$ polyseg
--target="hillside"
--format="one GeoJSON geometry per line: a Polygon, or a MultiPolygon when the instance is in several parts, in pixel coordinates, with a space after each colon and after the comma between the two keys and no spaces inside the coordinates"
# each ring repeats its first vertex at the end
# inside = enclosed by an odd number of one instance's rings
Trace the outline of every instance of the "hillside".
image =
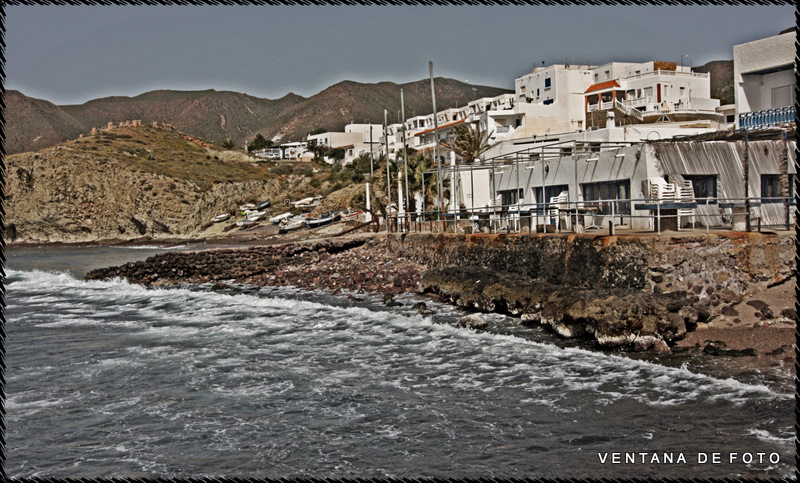
{"type": "Polygon", "coordinates": [[[6,242],[76,242],[137,239],[146,236],[157,238],[172,238],[206,236],[222,229],[221,224],[212,225],[210,219],[217,213],[225,211],[235,213],[239,204],[270,199],[277,201],[274,210],[281,212],[286,209],[280,202],[286,198],[297,199],[318,194],[326,194],[332,189],[328,171],[322,166],[315,175],[311,167],[257,163],[241,152],[208,150],[174,131],[142,126],[104,131],[42,150],[6,156],[6,242]]]}
{"type": "Polygon", "coordinates": [[[5,116],[5,148],[7,153],[14,153],[45,148],[63,141],[77,138],[79,134],[86,131],[86,127],[79,121],[55,105],[47,101],[27,97],[18,91],[8,90],[5,95],[4,100],[6,105],[5,116]]]}
{"type": "Polygon", "coordinates": [[[726,60],[724,61],[713,61],[692,69],[695,72],[710,74],[710,80],[711,98],[721,99],[721,104],[731,104],[735,102],[735,92],[733,78],[733,60],[726,60]]]}
{"type": "MultiPolygon", "coordinates": [[[[89,133],[93,127],[104,127],[109,122],[140,120],[147,125],[157,122],[170,124],[179,131],[215,143],[231,137],[239,148],[258,133],[269,139],[284,142],[301,140],[311,130],[322,128],[332,131],[341,131],[347,123],[369,121],[382,124],[384,108],[389,111],[389,123],[396,122],[396,114],[400,109],[400,88],[404,89],[407,117],[432,113],[429,79],[401,85],[392,83],[366,84],[344,81],[308,98],[290,94],[276,100],[263,99],[235,92],[210,90],[200,91],[153,91],[134,97],[112,97],[93,100],[80,105],[56,106],[49,102],[31,98],[17,91],[10,91],[6,94],[8,139],[6,149],[8,153],[18,153],[50,146],[58,142],[77,138],[80,133],[89,133]]],[[[492,87],[474,86],[449,79],[436,79],[437,109],[466,105],[474,97],[492,97],[510,91],[492,87]]]]}

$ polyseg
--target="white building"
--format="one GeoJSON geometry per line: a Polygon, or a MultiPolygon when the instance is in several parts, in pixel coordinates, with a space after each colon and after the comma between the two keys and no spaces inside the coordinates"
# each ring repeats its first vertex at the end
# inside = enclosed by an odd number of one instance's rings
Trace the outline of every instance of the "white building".
{"type": "Polygon", "coordinates": [[[516,110],[519,116],[513,119],[515,134],[508,137],[524,137],[548,133],[571,132],[585,129],[585,101],[582,95],[593,82],[591,66],[565,65],[552,65],[548,67],[537,68],[530,73],[515,80],[516,110]]]}
{"type": "Polygon", "coordinates": [[[724,117],[716,110],[720,105],[719,100],[711,98],[710,87],[710,76],[706,73],[693,73],[689,67],[679,66],[674,63],[653,61],[639,64],[621,63],[612,63],[592,69],[595,82],[585,91],[586,113],[588,127],[601,126],[605,118],[604,111],[615,111],[622,116],[629,116],[632,122],[665,122],[710,119],[724,124],[724,117]]]}
{"type": "Polygon", "coordinates": [[[795,73],[794,66],[796,51],[796,31],[792,29],[775,36],[733,46],[736,117],[736,127],[748,129],[778,125],[793,121],[795,117],[795,73]]]}
{"type": "MultiPolygon", "coordinates": [[[[382,136],[382,126],[375,124],[349,124],[345,126],[344,132],[329,132],[313,135],[309,135],[306,142],[314,141],[319,145],[323,145],[333,149],[343,148],[346,153],[342,164],[349,164],[356,158],[362,154],[371,152],[377,157],[380,143],[382,136]]],[[[335,160],[325,157],[326,162],[332,164],[335,160]]]]}

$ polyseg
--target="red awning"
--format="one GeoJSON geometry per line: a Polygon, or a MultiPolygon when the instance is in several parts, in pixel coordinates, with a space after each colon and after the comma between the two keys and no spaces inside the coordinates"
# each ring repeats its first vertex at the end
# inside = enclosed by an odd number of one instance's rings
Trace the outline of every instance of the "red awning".
{"type": "Polygon", "coordinates": [[[585,91],[585,95],[592,92],[599,91],[615,87],[620,88],[622,87],[615,81],[614,80],[592,85],[585,91]]]}
{"type": "MultiPolygon", "coordinates": [[[[460,120],[438,126],[439,130],[440,129],[464,122],[467,119],[462,119],[460,120]]],[[[413,135],[418,136],[431,132],[432,132],[436,129],[430,129],[422,131],[421,131],[413,135]]]]}

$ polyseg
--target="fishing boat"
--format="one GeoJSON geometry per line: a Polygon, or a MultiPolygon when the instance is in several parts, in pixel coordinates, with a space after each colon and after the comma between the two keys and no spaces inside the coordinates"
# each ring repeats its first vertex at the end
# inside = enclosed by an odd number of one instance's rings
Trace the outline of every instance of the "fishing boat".
{"type": "Polygon", "coordinates": [[[280,222],[279,233],[284,233],[302,228],[305,226],[306,218],[302,216],[296,216],[291,218],[285,219],[280,222]]]}
{"type": "Polygon", "coordinates": [[[364,213],[361,211],[348,211],[342,215],[342,219],[347,220],[354,220],[356,219],[364,213]]]}
{"type": "Polygon", "coordinates": [[[274,224],[280,224],[283,220],[287,220],[293,216],[291,212],[287,212],[273,217],[269,219],[270,222],[274,224]]]}
{"type": "Polygon", "coordinates": [[[306,218],[306,225],[309,229],[318,227],[326,225],[332,222],[341,218],[340,212],[334,212],[323,215],[318,218],[306,218]]]}
{"type": "Polygon", "coordinates": [[[255,207],[256,210],[261,210],[267,208],[271,206],[271,201],[269,198],[261,203],[257,204],[255,207]]]}
{"type": "Polygon", "coordinates": [[[247,203],[247,204],[240,205],[239,208],[242,212],[249,210],[253,210],[256,209],[256,205],[255,205],[251,203],[247,203]]]}
{"type": "Polygon", "coordinates": [[[247,220],[248,219],[257,220],[258,219],[265,214],[266,214],[266,211],[245,210],[244,214],[247,220]]]}
{"type": "Polygon", "coordinates": [[[249,219],[244,219],[246,220],[242,220],[235,223],[237,227],[238,226],[244,228],[253,226],[256,224],[257,220],[249,219]]]}
{"type": "Polygon", "coordinates": [[[215,223],[224,221],[230,218],[230,213],[224,212],[216,215],[217,216],[212,217],[211,221],[215,223]]]}

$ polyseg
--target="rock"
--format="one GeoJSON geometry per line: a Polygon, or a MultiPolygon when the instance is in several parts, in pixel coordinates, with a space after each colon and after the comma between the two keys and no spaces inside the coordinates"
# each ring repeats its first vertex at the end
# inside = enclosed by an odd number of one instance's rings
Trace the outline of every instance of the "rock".
{"type": "Polygon", "coordinates": [[[538,326],[541,322],[541,314],[537,313],[527,313],[521,315],[520,320],[520,325],[527,327],[538,326]]]}
{"type": "Polygon", "coordinates": [[[414,311],[415,310],[422,315],[431,315],[435,313],[432,309],[431,311],[424,302],[419,302],[413,306],[414,311]]]}
{"type": "Polygon", "coordinates": [[[781,316],[792,320],[796,320],[797,318],[797,313],[795,309],[790,308],[786,308],[781,311],[781,316]]]}
{"type": "Polygon", "coordinates": [[[739,315],[738,311],[737,311],[732,307],[724,307],[721,312],[722,314],[723,315],[731,317],[735,317],[739,315]]]}
{"type": "Polygon", "coordinates": [[[489,324],[478,314],[470,314],[459,318],[458,324],[463,327],[468,327],[477,330],[485,329],[489,324]]]}
{"type": "Polygon", "coordinates": [[[755,310],[763,312],[763,310],[768,308],[768,304],[760,300],[752,300],[745,303],[748,305],[754,308],[755,310]]]}

